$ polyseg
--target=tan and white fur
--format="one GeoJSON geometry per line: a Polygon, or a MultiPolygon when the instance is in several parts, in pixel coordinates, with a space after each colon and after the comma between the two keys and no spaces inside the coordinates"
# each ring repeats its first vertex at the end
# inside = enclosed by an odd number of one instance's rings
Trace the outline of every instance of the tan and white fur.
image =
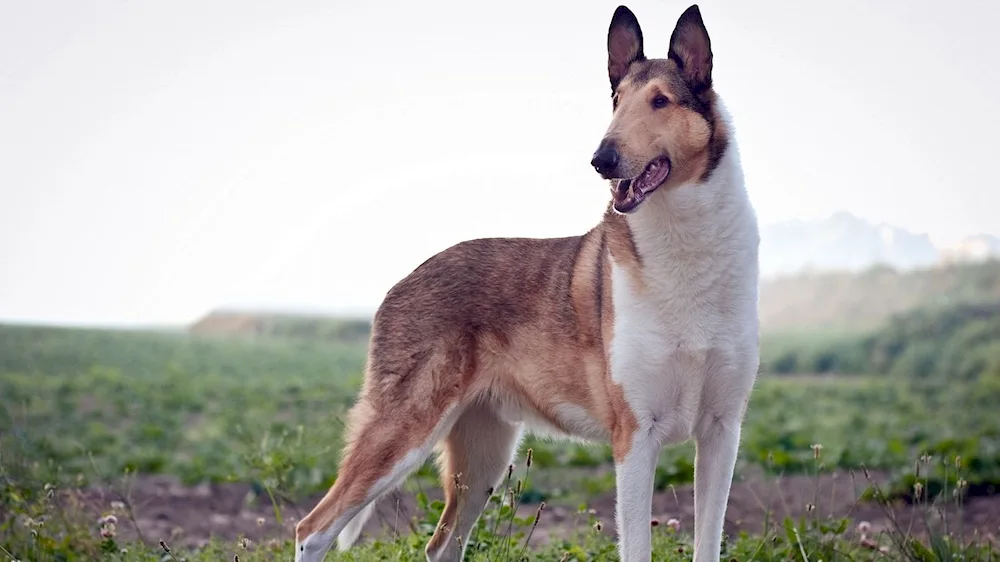
{"type": "Polygon", "coordinates": [[[695,562],[717,562],[743,417],[758,368],[758,227],[748,196],[729,115],[712,88],[710,41],[697,6],[688,7],[675,26],[667,59],[646,59],[641,31],[633,13],[621,5],[613,16],[608,35],[608,68],[613,100],[613,118],[590,164],[611,183],[611,201],[600,224],[580,236],[552,239],[479,239],[460,243],[428,259],[389,291],[374,317],[363,389],[349,416],[346,443],[336,484],[296,528],[296,561],[320,562],[336,540],[341,550],[351,547],[377,500],[395,488],[437,448],[446,506],[425,551],[430,562],[461,561],[471,530],[512,459],[524,430],[611,444],[617,479],[616,518],[621,559],[626,562],[648,562],[651,558],[650,518],[655,465],[662,446],[695,440],[695,562]]]}

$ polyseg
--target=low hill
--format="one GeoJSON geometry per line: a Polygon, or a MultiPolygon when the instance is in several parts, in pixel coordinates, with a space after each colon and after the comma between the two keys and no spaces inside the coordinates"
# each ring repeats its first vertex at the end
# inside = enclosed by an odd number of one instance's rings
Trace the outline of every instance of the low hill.
{"type": "Polygon", "coordinates": [[[315,315],[284,314],[280,313],[224,310],[217,310],[209,313],[190,326],[189,331],[194,334],[223,336],[232,335],[347,342],[352,343],[366,342],[371,326],[370,318],[345,318],[315,315]]]}
{"type": "Polygon", "coordinates": [[[945,262],[974,261],[1000,257],[1000,237],[986,233],[969,235],[951,245],[939,246],[925,233],[912,231],[883,222],[874,223],[845,211],[840,211],[826,218],[806,220],[796,219],[780,221],[761,225],[760,270],[765,277],[795,274],[809,270],[826,272],[841,271],[859,272],[875,266],[881,265],[903,270],[934,266],[945,262]]]}
{"type": "Polygon", "coordinates": [[[760,290],[760,311],[762,331],[770,333],[800,331],[853,332],[874,330],[895,314],[923,307],[946,306],[963,303],[988,303],[1000,300],[1000,260],[992,260],[976,263],[960,263],[902,272],[886,267],[876,267],[860,273],[806,273],[763,281],[760,290]]]}
{"type": "Polygon", "coordinates": [[[939,251],[926,234],[912,232],[885,223],[875,224],[843,211],[824,219],[814,220],[788,220],[762,225],[760,254],[762,274],[766,276],[795,274],[808,269],[824,271],[861,271],[875,265],[882,265],[902,269],[931,266],[940,260],[939,251]]]}

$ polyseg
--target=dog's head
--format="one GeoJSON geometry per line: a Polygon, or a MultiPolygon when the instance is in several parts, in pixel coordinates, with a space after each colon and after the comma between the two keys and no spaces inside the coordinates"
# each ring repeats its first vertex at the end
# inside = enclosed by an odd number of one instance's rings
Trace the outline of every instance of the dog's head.
{"type": "Polygon", "coordinates": [[[608,34],[608,70],[612,92],[613,116],[610,124],[594,155],[591,163],[602,177],[611,180],[612,201],[614,209],[622,214],[632,212],[657,189],[664,190],[691,182],[705,180],[716,165],[725,147],[725,137],[715,113],[715,95],[712,88],[712,52],[709,37],[697,5],[692,5],[681,15],[671,36],[668,57],[663,59],[647,58],[644,53],[642,32],[634,14],[626,6],[619,6],[613,15],[608,34]]]}

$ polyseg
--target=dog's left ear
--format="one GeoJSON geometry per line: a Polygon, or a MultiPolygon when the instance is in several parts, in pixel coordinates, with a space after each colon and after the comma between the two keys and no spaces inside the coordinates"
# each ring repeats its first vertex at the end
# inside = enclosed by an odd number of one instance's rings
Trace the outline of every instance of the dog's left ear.
{"type": "Polygon", "coordinates": [[[626,6],[620,4],[614,13],[609,29],[607,41],[608,55],[608,69],[612,92],[616,89],[621,81],[627,74],[630,66],[633,62],[645,60],[642,32],[636,17],[626,6]]]}
{"type": "Polygon", "coordinates": [[[713,57],[709,36],[704,24],[699,8],[696,4],[689,7],[679,18],[670,40],[669,58],[676,62],[689,86],[696,93],[711,87],[712,81],[712,69],[713,57]]]}

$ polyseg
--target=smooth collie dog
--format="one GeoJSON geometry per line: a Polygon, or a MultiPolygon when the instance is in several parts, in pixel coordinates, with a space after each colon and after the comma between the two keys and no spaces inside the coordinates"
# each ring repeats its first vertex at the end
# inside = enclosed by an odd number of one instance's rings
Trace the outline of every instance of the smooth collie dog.
{"type": "Polygon", "coordinates": [[[611,444],[616,472],[616,518],[620,556],[624,562],[648,562],[651,558],[651,506],[655,466],[661,447],[693,439],[696,443],[695,480],[694,561],[718,562],[724,521],[745,410],[758,370],[758,225],[748,195],[728,113],[712,87],[713,54],[700,11],[695,4],[682,13],[672,34],[667,58],[646,58],[639,21],[624,5],[614,12],[607,39],[613,117],[590,163],[610,185],[610,203],[600,223],[581,236],[552,239],[469,239],[430,258],[390,289],[374,317],[363,388],[349,416],[345,448],[335,485],[296,528],[296,561],[320,562],[336,540],[341,551],[355,543],[377,500],[397,487],[437,449],[446,506],[425,551],[428,561],[461,561],[471,530],[513,458],[523,431],[611,444]]]}

